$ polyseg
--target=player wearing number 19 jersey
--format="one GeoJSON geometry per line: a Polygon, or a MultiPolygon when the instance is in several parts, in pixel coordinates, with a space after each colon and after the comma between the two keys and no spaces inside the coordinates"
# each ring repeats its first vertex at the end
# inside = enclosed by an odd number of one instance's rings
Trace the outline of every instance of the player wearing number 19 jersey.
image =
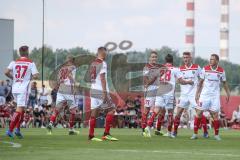
{"type": "Polygon", "coordinates": [[[151,107],[154,107],[155,103],[156,94],[158,86],[157,85],[157,79],[159,76],[160,72],[159,71],[159,67],[160,69],[161,65],[157,64],[157,52],[153,51],[150,54],[149,59],[149,63],[145,65],[144,69],[143,70],[143,77],[145,93],[144,106],[144,110],[142,113],[142,121],[141,123],[143,132],[142,135],[145,136],[146,136],[144,130],[146,128],[147,124],[147,117],[149,113],[151,107]]]}
{"type": "Polygon", "coordinates": [[[23,46],[19,48],[20,55],[21,57],[17,60],[10,63],[5,72],[5,75],[13,80],[12,89],[13,96],[15,101],[17,105],[17,108],[11,119],[9,130],[6,133],[8,137],[14,138],[13,131],[16,126],[15,135],[20,138],[24,138],[20,132],[20,126],[23,120],[24,114],[24,109],[27,105],[29,95],[30,85],[31,78],[36,79],[38,78],[38,72],[36,66],[34,62],[28,58],[29,53],[28,48],[28,46],[23,46]]]}

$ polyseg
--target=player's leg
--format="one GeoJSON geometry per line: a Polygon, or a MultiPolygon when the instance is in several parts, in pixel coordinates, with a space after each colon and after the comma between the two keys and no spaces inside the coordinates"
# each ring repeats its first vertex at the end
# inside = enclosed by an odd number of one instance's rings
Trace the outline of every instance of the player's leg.
{"type": "Polygon", "coordinates": [[[48,132],[47,134],[51,135],[52,133],[52,129],[56,120],[57,117],[63,108],[64,103],[66,103],[66,101],[64,95],[60,93],[57,93],[57,97],[55,109],[54,107],[53,112],[50,117],[50,121],[47,127],[46,128],[48,132]]]}
{"type": "Polygon", "coordinates": [[[175,138],[177,136],[178,128],[180,124],[180,119],[185,108],[187,108],[188,104],[189,105],[188,99],[185,95],[184,98],[182,95],[179,99],[177,107],[177,112],[174,118],[173,126],[174,124],[173,130],[171,136],[173,138],[175,138]]]}
{"type": "Polygon", "coordinates": [[[79,134],[79,131],[77,131],[74,129],[75,119],[77,111],[77,107],[73,106],[68,110],[70,110],[69,123],[69,135],[75,135],[79,134]]]}
{"type": "Polygon", "coordinates": [[[13,131],[15,127],[19,127],[19,128],[16,128],[15,133],[15,135],[19,138],[23,138],[23,136],[20,131],[20,127],[20,125],[23,119],[22,118],[24,114],[24,111],[25,107],[27,104],[26,94],[22,94],[23,93],[19,94],[14,94],[14,100],[15,98],[17,108],[12,117],[10,124],[9,129],[6,134],[10,137],[13,138],[13,131]]]}
{"type": "Polygon", "coordinates": [[[144,130],[147,126],[147,118],[150,111],[150,107],[144,106],[144,111],[142,113],[141,121],[142,133],[144,137],[144,130]]]}
{"type": "Polygon", "coordinates": [[[147,124],[147,118],[150,111],[150,109],[152,105],[151,103],[152,99],[150,97],[146,97],[144,101],[144,111],[142,113],[141,125],[143,133],[144,133],[144,129],[146,128],[147,124]]]}
{"type": "Polygon", "coordinates": [[[118,141],[118,139],[114,137],[110,134],[110,129],[112,125],[115,111],[115,108],[110,108],[107,110],[107,114],[105,120],[105,128],[104,133],[102,138],[103,140],[118,141]]]}
{"type": "Polygon", "coordinates": [[[207,127],[207,119],[204,115],[203,113],[201,123],[203,130],[203,137],[205,138],[209,138],[207,127]]]}
{"type": "Polygon", "coordinates": [[[219,135],[219,130],[220,126],[219,117],[220,105],[220,101],[219,97],[215,96],[217,97],[213,97],[211,100],[211,102],[210,113],[213,119],[214,133],[214,138],[217,140],[221,140],[221,139],[219,135]]]}
{"type": "Polygon", "coordinates": [[[163,135],[163,133],[161,131],[162,124],[164,123],[164,119],[166,111],[165,108],[160,107],[160,108],[157,121],[155,135],[163,135]]]}
{"type": "Polygon", "coordinates": [[[96,123],[96,119],[99,113],[99,108],[103,102],[101,99],[98,99],[94,97],[91,97],[91,110],[89,122],[89,132],[88,139],[92,141],[103,141],[100,139],[95,137],[94,132],[95,127],[96,123]]]}

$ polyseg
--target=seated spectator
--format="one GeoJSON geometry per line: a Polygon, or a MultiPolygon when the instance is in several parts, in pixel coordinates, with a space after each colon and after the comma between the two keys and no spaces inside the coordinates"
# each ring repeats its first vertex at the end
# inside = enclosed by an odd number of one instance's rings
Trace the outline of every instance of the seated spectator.
{"type": "Polygon", "coordinates": [[[227,127],[228,123],[226,116],[226,115],[222,107],[221,106],[220,116],[219,114],[220,118],[220,127],[225,128],[223,129],[227,129],[228,125],[227,127]]]}
{"type": "Polygon", "coordinates": [[[41,116],[41,114],[39,110],[39,106],[36,105],[34,108],[33,115],[33,120],[34,118],[33,122],[33,126],[36,128],[37,127],[37,123],[38,123],[38,127],[39,129],[42,125],[41,116]]]}
{"type": "Polygon", "coordinates": [[[31,124],[33,128],[33,119],[34,121],[32,113],[32,108],[29,109],[28,108],[24,114],[24,117],[22,125],[23,128],[30,128],[30,126],[31,124]]]}
{"type": "Polygon", "coordinates": [[[232,117],[230,121],[230,122],[232,125],[236,124],[234,125],[239,125],[240,123],[240,105],[236,108],[237,109],[233,111],[232,117]]]}
{"type": "Polygon", "coordinates": [[[119,106],[117,106],[115,114],[117,117],[117,127],[119,128],[123,128],[124,126],[124,114],[125,112],[123,107],[119,106]]]}

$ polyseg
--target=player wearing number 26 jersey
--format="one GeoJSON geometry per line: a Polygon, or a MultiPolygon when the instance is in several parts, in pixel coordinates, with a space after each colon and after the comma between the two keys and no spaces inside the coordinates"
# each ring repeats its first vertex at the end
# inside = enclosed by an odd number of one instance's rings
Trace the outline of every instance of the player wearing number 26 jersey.
{"type": "Polygon", "coordinates": [[[28,58],[28,46],[23,46],[19,48],[20,54],[21,57],[17,60],[10,63],[5,72],[5,75],[13,80],[12,91],[14,98],[15,103],[16,101],[17,107],[16,111],[14,114],[11,120],[10,126],[9,129],[6,134],[10,137],[13,138],[13,133],[12,133],[15,127],[16,127],[15,135],[21,138],[23,137],[21,133],[20,132],[20,126],[24,116],[24,109],[27,105],[28,97],[30,86],[30,82],[32,78],[36,79],[38,76],[38,72],[36,66],[34,62],[28,58]]]}

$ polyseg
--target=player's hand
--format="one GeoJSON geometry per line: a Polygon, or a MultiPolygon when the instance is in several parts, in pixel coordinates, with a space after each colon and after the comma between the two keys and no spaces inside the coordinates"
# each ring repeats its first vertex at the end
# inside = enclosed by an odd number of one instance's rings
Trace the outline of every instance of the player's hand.
{"type": "Polygon", "coordinates": [[[104,91],[102,96],[103,102],[104,103],[106,103],[108,100],[107,96],[107,92],[105,91],[104,91]]]}
{"type": "Polygon", "coordinates": [[[195,82],[191,80],[187,82],[189,83],[187,84],[193,85],[194,83],[195,82]]]}
{"type": "Polygon", "coordinates": [[[195,98],[196,103],[199,104],[199,95],[196,95],[195,98]]]}

